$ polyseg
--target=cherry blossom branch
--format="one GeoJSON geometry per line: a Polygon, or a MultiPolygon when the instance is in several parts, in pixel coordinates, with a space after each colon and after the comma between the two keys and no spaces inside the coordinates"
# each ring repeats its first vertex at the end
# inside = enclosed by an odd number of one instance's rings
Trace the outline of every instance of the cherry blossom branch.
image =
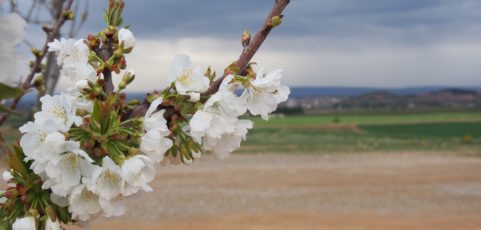
{"type": "MultiPolygon", "coordinates": [[[[52,42],[55,38],[64,24],[69,18],[68,16],[64,15],[65,12],[69,12],[71,8],[72,4],[74,0],[67,0],[65,3],[63,13],[60,14],[53,26],[47,33],[47,37],[43,47],[40,53],[36,57],[31,68],[31,71],[20,86],[22,90],[26,91],[32,87],[32,81],[36,73],[40,70],[42,61],[48,52],[48,43],[52,42]]],[[[25,94],[25,91],[23,94],[15,98],[9,106],[10,110],[15,110],[20,100],[25,94]]],[[[6,121],[9,116],[9,113],[4,113],[0,115],[0,126],[6,121]]]]}
{"type": "MultiPolygon", "coordinates": [[[[286,8],[290,1],[291,0],[276,0],[274,5],[272,9],[261,28],[255,35],[249,43],[245,48],[238,59],[235,64],[240,70],[240,74],[244,73],[249,63],[255,54],[261,46],[271,31],[274,27],[271,22],[272,19],[277,16],[277,17],[282,18],[282,11],[286,8]]],[[[216,80],[204,94],[205,95],[209,95],[217,92],[223,79],[226,77],[227,73],[225,72],[222,77],[216,80]]]]}
{"type": "MultiPolygon", "coordinates": [[[[275,27],[272,22],[273,17],[277,17],[282,18],[282,13],[287,6],[290,2],[290,0],[275,0],[274,6],[272,8],[260,30],[257,32],[250,42],[244,49],[235,64],[240,69],[240,73],[243,74],[252,58],[261,46],[269,34],[271,30],[275,27]]],[[[145,100],[141,104],[135,107],[132,112],[131,117],[140,117],[144,115],[149,107],[149,103],[145,100]]],[[[207,91],[202,95],[210,95],[217,92],[223,80],[227,76],[227,72],[224,72],[223,76],[213,82],[207,91]]],[[[168,116],[167,120],[171,119],[168,116]]],[[[166,114],[170,114],[167,111],[166,114]]]]}

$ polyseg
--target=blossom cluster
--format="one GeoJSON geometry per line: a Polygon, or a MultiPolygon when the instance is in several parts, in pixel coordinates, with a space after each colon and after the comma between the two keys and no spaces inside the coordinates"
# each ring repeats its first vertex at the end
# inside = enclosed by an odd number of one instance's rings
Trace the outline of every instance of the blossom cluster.
{"type": "Polygon", "coordinates": [[[205,72],[199,67],[193,66],[189,57],[182,54],[174,57],[167,78],[171,85],[165,89],[148,94],[143,102],[136,100],[128,101],[123,91],[135,78],[134,70],[126,70],[127,64],[125,56],[131,52],[136,42],[132,32],[126,28],[117,28],[121,23],[120,13],[124,3],[112,1],[106,16],[108,27],[97,35],[89,35],[87,39],[60,39],[49,43],[49,52],[56,52],[62,76],[73,80],[75,84],[55,96],[47,95],[41,98],[41,110],[34,114],[34,120],[20,127],[22,136],[15,154],[11,154],[11,169],[5,173],[4,178],[10,185],[3,197],[4,209],[0,208],[0,214],[16,215],[16,219],[11,221],[13,229],[37,229],[40,220],[43,225],[40,229],[59,229],[60,225],[88,220],[93,216],[102,214],[107,217],[123,215],[126,210],[123,204],[124,199],[141,191],[150,192],[154,189],[148,184],[155,179],[155,163],[190,164],[207,152],[211,152],[216,158],[224,158],[240,147],[253,123],[244,114],[258,115],[267,120],[270,113],[276,110],[278,104],[286,100],[290,92],[288,87],[281,84],[282,70],[275,70],[265,74],[262,70],[255,72],[249,64],[246,74],[229,66],[218,82],[209,67],[205,72]],[[20,203],[24,205],[24,211],[16,213],[9,209],[20,203]],[[121,77],[120,85],[113,89],[111,77],[121,77]],[[138,109],[144,106],[145,110],[139,116],[138,109]],[[33,195],[40,191],[43,195],[33,195]]]}

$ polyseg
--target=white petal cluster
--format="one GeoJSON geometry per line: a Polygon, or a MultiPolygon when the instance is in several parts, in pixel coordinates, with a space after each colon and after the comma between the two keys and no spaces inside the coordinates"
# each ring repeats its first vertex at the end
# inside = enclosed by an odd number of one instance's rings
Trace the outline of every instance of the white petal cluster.
{"type": "Polygon", "coordinates": [[[229,155],[233,151],[239,147],[242,140],[244,140],[248,129],[252,128],[252,122],[245,120],[240,120],[237,118],[246,112],[246,106],[243,100],[231,91],[228,83],[233,79],[233,75],[228,75],[224,80],[218,92],[211,96],[206,102],[203,109],[196,112],[190,121],[190,133],[192,137],[197,143],[202,144],[205,150],[211,150],[217,158],[223,158],[229,155]]]}
{"type": "Polygon", "coordinates": [[[26,33],[25,29],[27,24],[19,15],[15,13],[4,15],[0,15],[0,82],[12,85],[19,82],[20,75],[19,71],[20,65],[18,65],[18,56],[15,51],[16,46],[20,44],[24,40],[26,33]]]}
{"type": "Polygon", "coordinates": [[[279,103],[286,101],[290,92],[289,88],[287,86],[281,85],[280,81],[282,77],[282,70],[275,70],[270,72],[264,75],[261,70],[257,75],[255,80],[250,81],[250,85],[244,92],[241,97],[246,101],[248,109],[252,115],[260,115],[264,120],[268,120],[268,114],[276,110],[279,103]]]}
{"type": "Polygon", "coordinates": [[[177,92],[182,95],[186,95],[190,96],[190,101],[194,102],[200,100],[200,94],[208,90],[210,82],[208,78],[204,76],[200,67],[193,67],[190,58],[186,55],[182,54],[175,56],[171,64],[170,70],[168,74],[168,78],[169,82],[174,82],[177,92]]]}
{"type": "Polygon", "coordinates": [[[39,124],[43,124],[48,121],[52,122],[57,130],[64,132],[68,131],[73,124],[79,126],[82,122],[82,118],[76,115],[76,108],[70,99],[67,94],[62,94],[53,96],[47,95],[41,98],[40,100],[42,103],[41,111],[34,114],[34,118],[39,124]]]}
{"type": "Polygon", "coordinates": [[[53,193],[59,196],[66,196],[70,193],[72,189],[80,184],[82,176],[86,177],[90,176],[92,168],[95,167],[92,164],[93,160],[89,157],[87,153],[80,149],[80,145],[79,142],[67,141],[62,146],[61,155],[50,160],[49,160],[45,171],[48,179],[44,182],[43,186],[44,190],[48,188],[52,189],[53,193]]]}
{"type": "MultiPolygon", "coordinates": [[[[101,212],[106,216],[119,216],[125,213],[123,199],[140,191],[153,191],[148,184],[155,178],[155,171],[154,162],[160,162],[164,157],[165,153],[173,144],[172,140],[166,137],[170,134],[163,110],[157,112],[157,108],[162,102],[162,97],[153,101],[143,120],[143,132],[140,148],[145,155],[133,155],[116,163],[108,155],[95,162],[80,146],[80,142],[69,140],[68,132],[73,127],[79,127],[83,122],[84,118],[78,115],[80,110],[87,113],[87,117],[93,110],[93,102],[86,99],[80,91],[90,86],[88,80],[96,76],[95,70],[88,62],[90,51],[83,40],[68,40],[62,39],[49,43],[49,51],[56,52],[58,56],[57,60],[62,68],[62,74],[77,80],[74,86],[55,96],[45,96],[40,99],[42,106],[40,111],[34,114],[34,121],[23,125],[20,129],[22,135],[20,143],[25,155],[25,161],[31,161],[31,169],[43,179],[42,188],[52,190],[51,200],[60,206],[68,208],[74,218],[80,221],[87,221],[92,215],[96,215],[101,212]]],[[[135,45],[135,41],[130,31],[123,29],[119,32],[119,41],[124,44],[124,48],[131,48],[135,45]]],[[[47,220],[45,229],[58,229],[58,222],[47,220]]],[[[28,218],[18,220],[19,229],[25,229],[20,226],[26,226],[28,218]]],[[[4,178],[9,179],[11,175],[3,174],[4,178]]]]}
{"type": "Polygon", "coordinates": [[[62,66],[61,75],[68,77],[75,81],[85,79],[94,79],[96,75],[96,71],[88,62],[90,54],[90,50],[83,40],[63,39],[59,40],[55,40],[48,44],[49,48],[49,52],[57,52],[57,61],[60,66],[62,66]]]}
{"type": "Polygon", "coordinates": [[[261,70],[254,79],[248,78],[248,86],[239,98],[234,91],[241,85],[239,81],[236,82],[234,76],[229,75],[223,80],[217,93],[213,94],[205,103],[203,108],[199,110],[194,114],[189,122],[190,135],[197,143],[202,144],[203,150],[209,150],[218,158],[225,158],[232,152],[240,147],[241,142],[245,140],[248,130],[253,127],[253,122],[248,120],[241,120],[238,118],[248,110],[253,115],[261,115],[263,119],[268,119],[268,114],[276,110],[279,103],[286,101],[290,91],[287,86],[281,85],[280,81],[282,77],[281,70],[276,70],[264,75],[261,70]]]}
{"type": "Polygon", "coordinates": [[[167,126],[167,122],[164,117],[164,110],[156,111],[158,106],[162,103],[163,98],[156,98],[151,104],[148,110],[145,115],[144,120],[144,134],[141,138],[141,143],[140,147],[141,151],[149,157],[155,162],[159,162],[163,160],[166,151],[172,147],[173,143],[171,139],[167,138],[170,132],[167,126]]]}

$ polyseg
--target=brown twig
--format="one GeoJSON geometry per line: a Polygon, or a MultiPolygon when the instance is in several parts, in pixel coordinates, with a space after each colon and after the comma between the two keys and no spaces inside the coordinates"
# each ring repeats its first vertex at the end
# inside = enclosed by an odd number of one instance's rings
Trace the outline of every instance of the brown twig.
{"type": "MultiPolygon", "coordinates": [[[[31,83],[35,75],[41,67],[41,63],[48,52],[48,43],[52,42],[55,38],[63,25],[68,19],[62,13],[58,17],[51,30],[47,35],[47,38],[42,49],[42,55],[38,55],[32,65],[31,71],[20,86],[24,92],[32,87],[31,83]]],[[[15,98],[9,106],[10,110],[14,110],[25,93],[15,98]]],[[[64,7],[64,12],[69,11],[71,7],[74,0],[66,0],[64,7]]],[[[0,126],[6,121],[9,116],[9,113],[4,113],[0,115],[0,126]]]]}
{"type": "MultiPolygon", "coordinates": [[[[272,18],[276,16],[282,17],[282,13],[285,8],[289,4],[290,0],[276,0],[274,5],[272,9],[261,28],[255,35],[250,42],[245,48],[238,59],[235,64],[240,70],[240,74],[243,74],[252,58],[261,46],[271,31],[274,27],[270,23],[272,18]]],[[[217,92],[224,78],[226,77],[227,73],[225,73],[221,78],[217,79],[203,95],[209,95],[217,92]]]]}
{"type": "MultiPolygon", "coordinates": [[[[271,19],[276,16],[283,18],[282,17],[282,13],[287,6],[291,0],[275,0],[275,3],[261,28],[255,35],[250,42],[248,46],[246,46],[238,59],[234,64],[240,69],[240,73],[243,74],[252,58],[261,46],[269,34],[272,29],[274,28],[271,23],[271,19]]],[[[134,108],[130,117],[139,117],[144,116],[149,106],[149,104],[145,99],[142,103],[134,108]]],[[[224,73],[222,77],[213,82],[207,91],[202,96],[207,96],[217,92],[224,78],[226,77],[227,73],[224,73]]]]}

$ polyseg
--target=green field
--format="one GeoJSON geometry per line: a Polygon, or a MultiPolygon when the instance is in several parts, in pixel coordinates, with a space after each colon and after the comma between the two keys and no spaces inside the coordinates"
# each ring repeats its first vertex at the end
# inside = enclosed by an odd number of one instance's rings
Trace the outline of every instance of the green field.
{"type": "Polygon", "coordinates": [[[299,116],[271,118],[268,122],[258,119],[254,119],[255,127],[248,135],[247,142],[242,146],[241,152],[275,152],[298,153],[308,152],[315,153],[358,152],[429,151],[451,151],[464,150],[481,154],[481,112],[458,112],[455,113],[392,114],[330,115],[308,116],[299,116]]]}
{"type": "MultiPolygon", "coordinates": [[[[341,114],[335,115],[301,116],[273,117],[267,122],[257,117],[253,119],[255,126],[249,133],[246,141],[238,152],[251,153],[288,153],[292,154],[301,153],[344,153],[377,152],[422,151],[448,151],[457,152],[461,150],[475,153],[481,155],[481,112],[433,112],[435,113],[383,114],[378,113],[368,114],[341,114]]],[[[16,127],[24,123],[24,119],[15,116],[6,126],[2,127],[7,142],[14,143],[18,133],[16,127]]]]}

